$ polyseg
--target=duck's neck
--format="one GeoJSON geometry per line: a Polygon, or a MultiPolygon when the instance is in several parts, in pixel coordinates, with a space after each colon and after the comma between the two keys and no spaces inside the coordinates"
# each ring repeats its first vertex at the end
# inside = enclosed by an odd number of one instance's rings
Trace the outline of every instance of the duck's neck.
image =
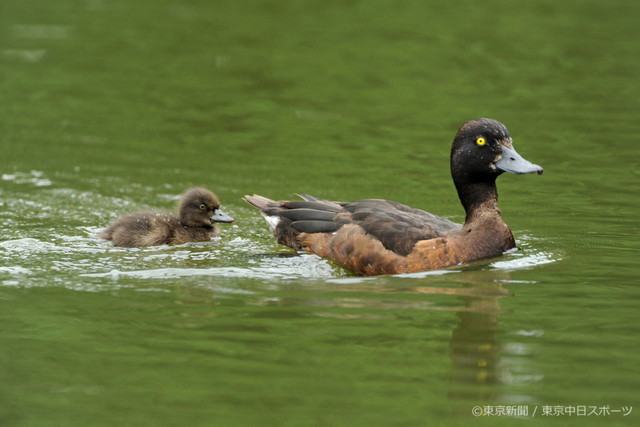
{"type": "Polygon", "coordinates": [[[466,213],[465,224],[467,224],[488,216],[500,218],[500,210],[498,206],[498,195],[495,182],[495,177],[491,177],[483,181],[457,181],[455,182],[459,197],[466,213]]]}
{"type": "Polygon", "coordinates": [[[503,220],[498,205],[498,196],[495,181],[496,176],[489,176],[479,180],[477,176],[473,179],[465,180],[455,179],[456,186],[461,201],[466,211],[465,222],[458,235],[465,246],[470,243],[476,252],[474,256],[478,259],[498,255],[511,248],[515,247],[515,241],[509,228],[503,220]]]}

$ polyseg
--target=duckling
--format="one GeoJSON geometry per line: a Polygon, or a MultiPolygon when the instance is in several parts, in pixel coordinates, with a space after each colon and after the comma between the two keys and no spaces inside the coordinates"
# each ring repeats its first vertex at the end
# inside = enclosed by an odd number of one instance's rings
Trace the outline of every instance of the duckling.
{"type": "Polygon", "coordinates": [[[120,217],[113,222],[104,230],[96,236],[100,238],[113,241],[114,246],[129,247],[142,247],[169,244],[181,244],[194,241],[206,241],[219,235],[219,230],[214,226],[214,222],[230,223],[235,220],[220,209],[220,202],[217,196],[209,190],[202,188],[193,188],[184,193],[178,204],[178,216],[171,214],[144,212],[136,213],[120,217]]]}
{"type": "Polygon", "coordinates": [[[299,195],[304,200],[292,201],[275,201],[259,195],[245,196],[244,200],[260,210],[278,243],[331,259],[356,273],[364,275],[393,274],[433,270],[498,256],[516,245],[511,231],[502,219],[497,200],[496,178],[504,172],[519,174],[542,174],[543,169],[521,157],[515,150],[506,127],[496,120],[483,118],[467,122],[460,127],[453,141],[450,160],[451,174],[461,202],[466,212],[465,222],[461,225],[427,212],[388,200],[370,199],[351,202],[334,202],[307,195],[299,195]]]}

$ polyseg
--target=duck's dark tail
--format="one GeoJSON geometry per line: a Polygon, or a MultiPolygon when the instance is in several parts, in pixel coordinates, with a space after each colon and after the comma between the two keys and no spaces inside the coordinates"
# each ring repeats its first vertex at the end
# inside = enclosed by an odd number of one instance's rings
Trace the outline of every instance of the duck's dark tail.
{"type": "Polygon", "coordinates": [[[250,204],[258,208],[265,219],[278,243],[285,245],[300,251],[302,247],[298,239],[299,233],[324,233],[336,231],[342,225],[337,222],[337,214],[344,210],[339,204],[306,195],[298,195],[304,200],[294,201],[275,201],[259,195],[247,196],[243,199],[250,204]]]}

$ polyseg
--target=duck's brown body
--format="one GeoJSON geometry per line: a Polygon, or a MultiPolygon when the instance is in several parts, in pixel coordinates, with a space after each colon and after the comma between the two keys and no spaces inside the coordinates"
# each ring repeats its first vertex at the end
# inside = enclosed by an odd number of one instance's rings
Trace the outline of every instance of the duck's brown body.
{"type": "Polygon", "coordinates": [[[386,200],[371,199],[347,203],[336,203],[301,194],[304,201],[275,201],[259,196],[246,196],[245,200],[260,209],[266,217],[279,219],[272,230],[278,243],[334,260],[349,269],[363,275],[394,274],[438,269],[491,257],[498,256],[515,245],[512,233],[502,219],[496,205],[483,207],[462,226],[424,211],[386,200]],[[314,230],[330,230],[322,232],[314,232],[314,230]]]}
{"type": "Polygon", "coordinates": [[[364,275],[392,274],[432,270],[498,256],[515,246],[513,235],[502,219],[498,205],[495,179],[503,171],[518,173],[542,173],[542,168],[523,159],[513,150],[506,128],[498,122],[488,119],[482,119],[464,124],[454,139],[451,158],[451,171],[460,198],[466,212],[465,224],[459,225],[438,216],[391,201],[371,199],[348,203],[333,202],[302,194],[303,201],[274,201],[258,195],[244,197],[246,201],[260,209],[279,243],[298,250],[302,249],[333,260],[355,272],[364,275]]]}
{"type": "Polygon", "coordinates": [[[108,227],[96,236],[108,240],[112,240],[115,246],[130,247],[142,247],[169,244],[181,244],[196,241],[207,241],[219,235],[218,229],[214,226],[214,222],[233,222],[232,218],[223,213],[220,209],[220,203],[216,195],[205,189],[195,188],[186,192],[180,200],[178,216],[167,214],[147,212],[136,213],[118,218],[108,227]]]}

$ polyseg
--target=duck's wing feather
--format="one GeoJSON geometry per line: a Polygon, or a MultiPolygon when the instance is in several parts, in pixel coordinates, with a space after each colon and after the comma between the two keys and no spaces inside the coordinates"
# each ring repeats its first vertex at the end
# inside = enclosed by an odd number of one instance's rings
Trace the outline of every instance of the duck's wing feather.
{"type": "Polygon", "coordinates": [[[369,234],[377,238],[385,248],[401,255],[408,255],[418,241],[431,239],[444,236],[449,231],[461,228],[459,224],[453,222],[425,211],[407,206],[396,202],[379,199],[367,199],[343,204],[344,208],[350,213],[350,222],[361,227],[369,234]]]}
{"type": "Polygon", "coordinates": [[[299,233],[333,233],[346,224],[351,224],[361,227],[364,231],[380,241],[385,248],[403,256],[409,253],[418,241],[440,237],[450,230],[461,228],[458,224],[424,211],[406,206],[399,203],[380,199],[369,199],[346,203],[330,201],[301,193],[302,200],[292,201],[275,201],[259,196],[245,196],[245,200],[261,210],[278,242],[296,249],[301,249],[298,237],[299,233]]]}

